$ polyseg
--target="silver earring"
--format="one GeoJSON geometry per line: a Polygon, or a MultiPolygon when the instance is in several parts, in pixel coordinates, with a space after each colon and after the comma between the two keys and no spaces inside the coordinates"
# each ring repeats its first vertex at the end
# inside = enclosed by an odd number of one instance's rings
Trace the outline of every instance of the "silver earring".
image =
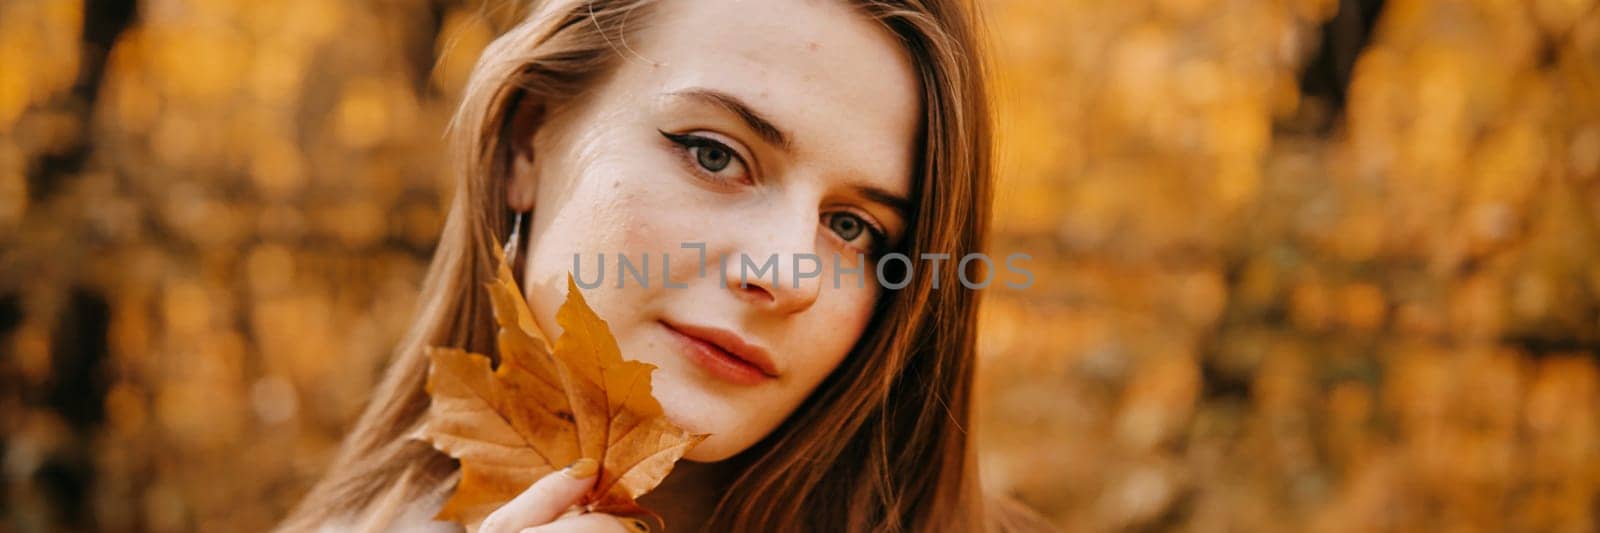
{"type": "Polygon", "coordinates": [[[514,216],[513,223],[513,227],[507,241],[504,245],[504,253],[506,264],[511,265],[515,264],[516,255],[519,251],[520,235],[525,212],[521,211],[517,211],[514,216]]]}

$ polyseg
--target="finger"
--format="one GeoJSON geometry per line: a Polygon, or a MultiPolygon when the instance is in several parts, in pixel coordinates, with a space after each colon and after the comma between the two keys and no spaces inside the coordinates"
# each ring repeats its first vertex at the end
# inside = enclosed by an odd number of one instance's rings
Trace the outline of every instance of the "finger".
{"type": "Polygon", "coordinates": [[[543,525],[554,520],[569,508],[578,503],[585,492],[595,483],[599,465],[594,459],[583,458],[564,469],[547,475],[531,485],[514,499],[494,511],[479,526],[478,533],[509,533],[531,526],[543,525]]]}
{"type": "Polygon", "coordinates": [[[560,519],[540,526],[523,529],[520,533],[647,533],[649,529],[645,522],[635,518],[619,517],[603,513],[587,513],[560,519]]]}

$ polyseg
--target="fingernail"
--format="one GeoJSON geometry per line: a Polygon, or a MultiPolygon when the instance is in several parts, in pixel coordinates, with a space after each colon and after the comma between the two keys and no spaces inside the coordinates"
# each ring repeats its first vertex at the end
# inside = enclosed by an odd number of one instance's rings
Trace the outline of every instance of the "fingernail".
{"type": "Polygon", "coordinates": [[[576,479],[586,479],[592,477],[598,472],[599,466],[598,462],[590,458],[581,458],[564,469],[565,474],[576,479]]]}
{"type": "Polygon", "coordinates": [[[641,520],[632,518],[618,518],[624,525],[632,530],[642,532],[648,532],[649,528],[647,524],[641,520]]]}

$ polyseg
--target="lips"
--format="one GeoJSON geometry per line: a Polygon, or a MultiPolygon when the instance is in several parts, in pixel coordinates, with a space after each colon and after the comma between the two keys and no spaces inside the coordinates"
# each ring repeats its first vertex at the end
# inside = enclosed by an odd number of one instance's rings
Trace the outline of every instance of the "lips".
{"type": "Polygon", "coordinates": [[[778,373],[772,360],[765,349],[746,341],[737,334],[727,330],[710,327],[671,323],[663,320],[662,324],[678,339],[682,353],[712,376],[736,385],[756,385],[776,378],[778,373]]]}

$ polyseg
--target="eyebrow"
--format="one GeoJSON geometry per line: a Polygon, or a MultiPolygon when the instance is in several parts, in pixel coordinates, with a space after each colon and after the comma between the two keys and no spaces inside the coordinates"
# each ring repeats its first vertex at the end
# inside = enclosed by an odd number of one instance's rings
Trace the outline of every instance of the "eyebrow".
{"type": "Polygon", "coordinates": [[[685,97],[702,101],[725,109],[739,116],[748,127],[769,143],[777,146],[788,152],[791,147],[790,136],[777,126],[768,118],[755,110],[737,96],[716,90],[704,88],[691,88],[670,93],[671,96],[685,97]]]}
{"type": "Polygon", "coordinates": [[[854,187],[859,194],[868,199],[885,205],[898,212],[902,218],[908,216],[909,212],[910,203],[907,197],[875,186],[867,185],[858,185],[854,187]]]}
{"type": "MultiPolygon", "coordinates": [[[[699,87],[670,92],[669,96],[690,98],[723,108],[739,116],[746,125],[766,141],[786,151],[791,151],[790,136],[765,116],[754,109],[737,96],[718,90],[699,87]]],[[[878,187],[869,185],[858,185],[854,187],[858,194],[868,199],[885,205],[896,211],[904,218],[909,215],[910,201],[906,196],[878,187]]]]}

